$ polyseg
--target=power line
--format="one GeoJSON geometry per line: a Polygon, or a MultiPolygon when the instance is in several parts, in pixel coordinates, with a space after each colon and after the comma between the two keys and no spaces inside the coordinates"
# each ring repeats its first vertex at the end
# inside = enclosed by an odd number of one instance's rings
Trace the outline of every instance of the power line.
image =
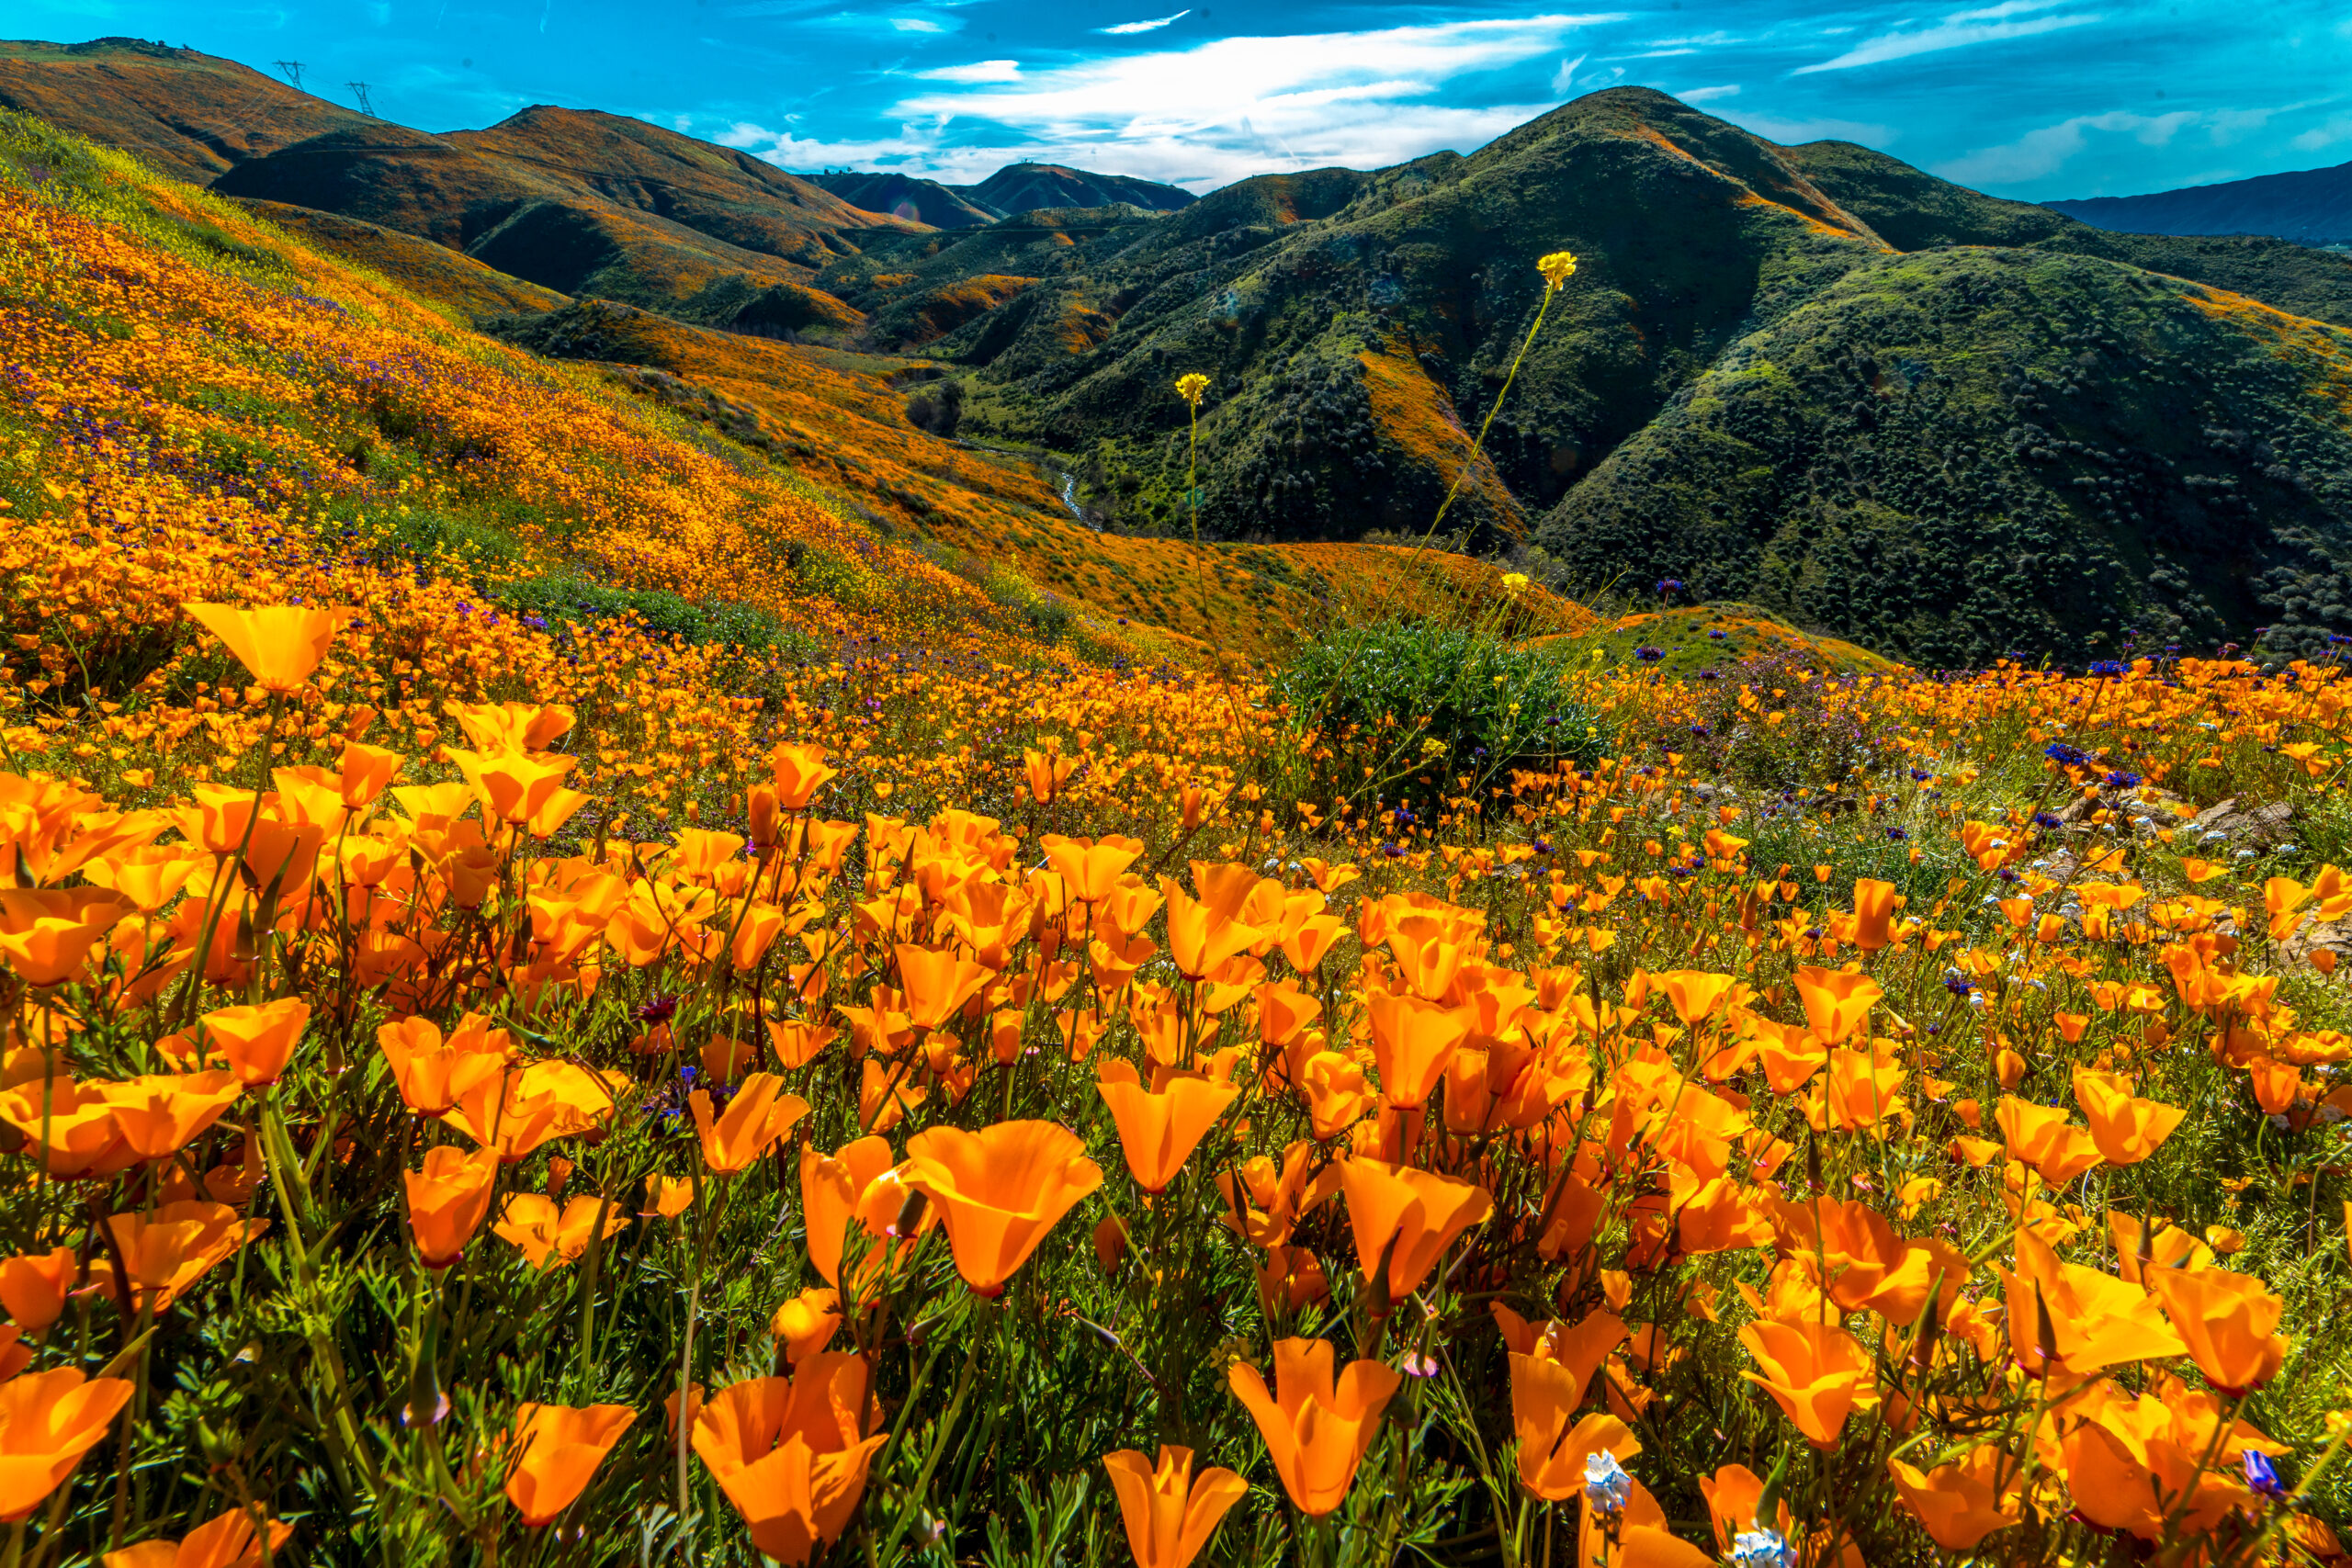
{"type": "Polygon", "coordinates": [[[281,60],[275,62],[277,69],[287,77],[292,86],[298,91],[301,91],[301,76],[306,65],[299,61],[281,60]]]}
{"type": "Polygon", "coordinates": [[[370,118],[375,118],[368,97],[368,85],[363,82],[353,81],[345,84],[355,96],[361,112],[370,118]]]}

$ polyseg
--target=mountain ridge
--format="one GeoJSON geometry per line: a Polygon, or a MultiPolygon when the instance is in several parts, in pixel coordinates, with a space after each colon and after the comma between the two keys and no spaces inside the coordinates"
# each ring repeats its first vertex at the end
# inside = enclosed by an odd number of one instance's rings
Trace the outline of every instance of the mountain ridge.
{"type": "Polygon", "coordinates": [[[2183,235],[2259,235],[2313,244],[2352,244],[2352,162],[2318,169],[2285,172],[2131,196],[2060,199],[2042,204],[2052,209],[2100,228],[2183,235]]]}

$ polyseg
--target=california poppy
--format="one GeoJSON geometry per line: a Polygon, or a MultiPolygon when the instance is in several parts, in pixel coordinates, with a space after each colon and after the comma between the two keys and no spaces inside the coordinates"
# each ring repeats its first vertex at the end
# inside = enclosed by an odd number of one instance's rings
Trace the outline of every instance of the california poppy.
{"type": "Polygon", "coordinates": [[[1583,1380],[1565,1365],[1514,1352],[1510,1355],[1511,1404],[1521,1483],[1529,1494],[1548,1502],[1562,1502],[1579,1495],[1586,1483],[1586,1463],[1591,1454],[1606,1452],[1623,1460],[1639,1451],[1641,1445],[1621,1420],[1611,1415],[1595,1413],[1577,1417],[1584,1393],[1583,1380]]]}
{"type": "Polygon", "coordinates": [[[1839,1044],[1862,1027],[1871,1008],[1884,996],[1879,982],[1865,975],[1808,966],[1796,970],[1795,984],[1813,1033],[1826,1044],[1839,1044]]]}
{"type": "Polygon", "coordinates": [[[1870,1354],[1845,1329],[1815,1321],[1790,1324],[1761,1319],[1740,1329],[1739,1338],[1764,1371],[1741,1375],[1765,1388],[1815,1449],[1834,1448],[1848,1416],[1872,1382],[1870,1354]]]}
{"type": "Polygon", "coordinates": [[[1107,899],[1119,878],[1146,850],[1142,841],[1112,834],[1097,840],[1080,840],[1048,834],[1039,841],[1051,864],[1068,882],[1070,898],[1096,905],[1107,899]]]}
{"type": "Polygon", "coordinates": [[[1247,1483],[1231,1471],[1215,1467],[1192,1476],[1193,1451],[1187,1448],[1162,1445],[1156,1466],[1138,1450],[1118,1450],[1102,1457],[1120,1506],[1131,1551],[1138,1568],[1189,1568],[1227,1512],[1248,1493],[1247,1483]]]}
{"type": "Polygon", "coordinates": [[[418,1115],[445,1117],[474,1089],[501,1076],[514,1049],[506,1031],[490,1028],[481,1015],[467,1013],[446,1039],[432,1020],[418,1016],[379,1026],[377,1040],[407,1105],[418,1115]]]}
{"type": "MultiPolygon", "coordinates": [[[[260,1568],[266,1556],[251,1514],[234,1508],[193,1529],[180,1540],[153,1540],[104,1554],[104,1568],[260,1568]]],[[[293,1534],[293,1525],[271,1519],[266,1532],[269,1551],[273,1556],[293,1534]]]]}
{"type": "Polygon", "coordinates": [[[250,1088],[274,1084],[283,1073],[311,1014],[308,1002],[291,996],[266,1004],[224,1008],[205,1014],[198,1021],[215,1054],[224,1058],[239,1080],[250,1088]]]}
{"type": "Polygon", "coordinates": [[[976,1293],[995,1297],[1061,1216],[1102,1182],[1101,1168],[1084,1155],[1084,1142],[1063,1127],[1043,1120],[997,1122],[976,1134],[950,1127],[933,1127],[908,1141],[905,1181],[939,1206],[959,1274],[976,1293]]]}
{"type": "Polygon", "coordinates": [[[131,910],[131,901],[121,894],[99,887],[69,889],[0,888],[0,956],[26,985],[39,988],[64,984],[81,973],[93,947],[131,910]]]}
{"type": "Polygon", "coordinates": [[[786,810],[797,812],[808,808],[817,790],[838,774],[838,770],[826,765],[826,749],[815,744],[779,745],[770,756],[770,764],[778,805],[786,810]]]}
{"type": "Polygon", "coordinates": [[[216,1069],[195,1074],[158,1074],[114,1082],[94,1082],[84,1087],[103,1095],[112,1111],[116,1130],[130,1151],[144,1160],[162,1160],[175,1155],[206,1131],[242,1095],[243,1088],[229,1071],[216,1069]]]}
{"type": "Polygon", "coordinates": [[[2078,1066],[2072,1072],[2076,1101],[2083,1111],[2092,1140],[2102,1156],[2112,1165],[2129,1165],[2146,1159],[2172,1133],[2187,1114],[2183,1109],[2132,1095],[2128,1083],[2120,1077],[2078,1066]]]}
{"type": "Polygon", "coordinates": [[[1896,889],[1894,884],[1875,879],[1861,878],[1854,884],[1854,919],[1852,939],[1855,945],[1866,953],[1874,953],[1891,942],[1896,889]]]}
{"type": "Polygon", "coordinates": [[[412,1231],[421,1260],[428,1269],[443,1269],[456,1263],[487,1215],[499,1163],[494,1151],[483,1150],[469,1154],[448,1145],[427,1150],[421,1171],[403,1173],[412,1231]]]}
{"type": "Polygon", "coordinates": [[[1304,1513],[1316,1517],[1329,1514],[1340,1505],[1376,1432],[1381,1414],[1401,1382],[1400,1373],[1378,1361],[1353,1361],[1333,1379],[1334,1348],[1328,1340],[1292,1337],[1274,1342],[1275,1376],[1272,1393],[1257,1367],[1238,1361],[1228,1370],[1229,1386],[1255,1420],[1289,1498],[1304,1513]]]}
{"type": "Polygon", "coordinates": [[[513,1194],[503,1205],[492,1233],[519,1247],[533,1270],[546,1267],[551,1258],[568,1263],[582,1257],[597,1235],[597,1215],[605,1215],[602,1234],[607,1239],[626,1228],[632,1215],[627,1205],[593,1195],[576,1196],[559,1212],[552,1199],[534,1192],[513,1194]]]}
{"type": "Polygon", "coordinates": [[[1449,1245],[1471,1225],[1481,1223],[1493,1213],[1493,1200],[1484,1188],[1408,1167],[1360,1156],[1340,1163],[1339,1180],[1346,1197],[1360,1266],[1368,1280],[1384,1257],[1388,1258],[1388,1290],[1393,1300],[1419,1288],[1449,1245]]]}
{"type": "Polygon", "coordinates": [[[2062,1187],[2101,1161],[2102,1156],[2091,1135],[2071,1124],[2064,1108],[2036,1105],[2013,1096],[2004,1096],[1995,1118],[2006,1139],[2007,1156],[2031,1166],[2050,1185],[2062,1187]]]}
{"type": "Polygon", "coordinates": [[[787,1362],[797,1364],[825,1348],[843,1322],[838,1291],[830,1287],[809,1287],[786,1302],[771,1317],[770,1331],[785,1345],[787,1362]]]}
{"type": "Polygon", "coordinates": [[[2021,1467],[2008,1461],[1996,1444],[1983,1444],[1941,1465],[1924,1470],[1898,1460],[1889,1461],[1890,1474],[1902,1499],[1937,1545],[1949,1551],[1967,1552],[1977,1547],[1987,1534],[2020,1519],[2017,1501],[2021,1467]],[[1996,1486],[1996,1477],[2005,1467],[2009,1472],[2006,1486],[1996,1486]]]}
{"type": "MultiPolygon", "coordinates": [[[[820,1277],[836,1287],[841,1286],[845,1247],[853,1222],[863,1230],[867,1243],[861,1280],[879,1271],[887,1260],[879,1247],[895,1239],[901,1247],[913,1238],[899,1238],[899,1220],[915,1196],[885,1138],[871,1136],[854,1141],[831,1156],[804,1144],[798,1161],[809,1259],[820,1277]]],[[[923,1201],[916,1225],[918,1235],[938,1224],[938,1209],[923,1201]]]]}
{"type": "Polygon", "coordinates": [[[1164,1191],[1205,1134],[1241,1093],[1237,1085],[1188,1075],[1170,1075],[1156,1091],[1145,1089],[1135,1066],[1123,1060],[1108,1059],[1100,1064],[1098,1089],[1119,1131],[1122,1151],[1136,1180],[1148,1194],[1164,1191]]]}
{"type": "Polygon", "coordinates": [[[353,614],[346,610],[290,604],[254,607],[188,602],[182,608],[227,645],[260,686],[279,694],[300,691],[323,659],[336,632],[353,614]]]}
{"type": "MultiPolygon", "coordinates": [[[[267,1219],[243,1219],[226,1205],[192,1199],[163,1203],[148,1213],[110,1214],[106,1221],[133,1297],[127,1309],[133,1314],[151,1307],[159,1314],[204,1273],[270,1227],[267,1219]]],[[[93,1269],[92,1282],[102,1294],[113,1295],[117,1284],[111,1269],[93,1269]]]]}
{"type": "Polygon", "coordinates": [[[2146,1270],[2146,1280],[2201,1372],[2214,1386],[2234,1397],[2268,1382],[2281,1368],[2287,1345],[2274,1331],[2284,1312],[2284,1300],[2269,1292],[2259,1279],[2218,1269],[2193,1269],[2163,1268],[2146,1270]]]}
{"type": "Polygon", "coordinates": [[[636,1418],[635,1409],[619,1404],[576,1407],[525,1403],[516,1411],[509,1440],[511,1465],[503,1491],[527,1528],[537,1529],[553,1522],[585,1490],[601,1462],[636,1418]]]}
{"type": "Polygon", "coordinates": [[[87,1380],[80,1370],[69,1367],[40,1372],[27,1372],[0,1384],[0,1521],[13,1524],[28,1518],[71,1472],[84,1454],[104,1438],[113,1419],[135,1392],[133,1382],[110,1377],[87,1380]]]}
{"type": "Polygon", "coordinates": [[[917,1029],[937,1030],[995,976],[992,971],[954,952],[902,943],[896,950],[906,997],[906,1011],[917,1029]]]}
{"type": "Polygon", "coordinates": [[[27,1334],[44,1334],[62,1314],[71,1286],[80,1271],[80,1258],[73,1247],[57,1247],[45,1254],[20,1255],[0,1259],[0,1306],[27,1334]]]}
{"type": "Polygon", "coordinates": [[[1470,1020],[1461,1011],[1409,995],[1386,995],[1373,997],[1367,1007],[1372,1029],[1374,1055],[1384,1097],[1396,1109],[1409,1110],[1423,1106],[1443,1075],[1450,1059],[1469,1033],[1470,1020]]]}
{"type": "Polygon", "coordinates": [[[865,1364],[855,1354],[823,1352],[800,1364],[791,1378],[758,1378],[720,1390],[704,1401],[692,1418],[692,1446],[748,1525],[753,1547],[783,1563],[804,1565],[820,1547],[838,1538],[863,1495],[873,1453],[888,1439],[884,1432],[866,1433],[860,1424],[867,1409],[865,1364]]]}
{"type": "Polygon", "coordinates": [[[756,1159],[809,1110],[805,1100],[782,1092],[782,1080],[774,1075],[757,1072],[747,1077],[731,1098],[724,1112],[713,1118],[709,1093],[697,1088],[689,1097],[689,1107],[700,1138],[706,1165],[720,1175],[738,1174],[756,1159]]]}
{"type": "Polygon", "coordinates": [[[1379,1101],[1359,1063],[1350,1055],[1329,1051],[1318,1051],[1307,1058],[1301,1073],[1300,1091],[1306,1101],[1314,1137],[1326,1141],[1341,1136],[1379,1101]]]}

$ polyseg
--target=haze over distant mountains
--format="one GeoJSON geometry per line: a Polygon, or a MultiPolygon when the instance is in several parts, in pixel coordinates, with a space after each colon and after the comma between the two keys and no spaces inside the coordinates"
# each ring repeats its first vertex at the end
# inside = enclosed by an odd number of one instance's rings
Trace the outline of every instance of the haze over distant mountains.
{"type": "Polygon", "coordinates": [[[2099,228],[2126,231],[2183,235],[2263,235],[2311,244],[2352,244],[2352,162],[2326,168],[2284,173],[2136,196],[2052,200],[2042,204],[2099,228]]]}
{"type": "MultiPolygon", "coordinates": [[[[1747,601],[1921,664],[1979,665],[2007,651],[2078,657],[2254,639],[2282,654],[2352,636],[2352,256],[2276,240],[2109,231],[2050,208],[1991,197],[1846,141],[1782,146],[1645,87],[1591,92],[1476,148],[1371,171],[1330,168],[1247,178],[1195,201],[1173,187],[1046,164],[1015,164],[970,187],[883,174],[797,176],[741,152],[618,115],[535,107],[486,130],[431,135],[358,117],[197,52],[105,41],[0,47],[0,101],[170,168],[550,355],[662,370],[681,400],[754,398],[751,371],[703,387],[664,318],[708,328],[707,344],[772,336],[756,376],[786,378],[846,350],[875,375],[952,376],[964,435],[1056,454],[1090,515],[1112,530],[1253,544],[1420,536],[1456,479],[1461,545],[1510,550],[1578,593],[1673,579],[1704,598],[1747,601]],[[1522,363],[1515,356],[1544,298],[1535,259],[1565,248],[1580,263],[1522,363]],[[1177,376],[1207,375],[1193,475],[1177,376]]],[[[864,465],[805,429],[769,442],[793,462],[864,465]]]]}

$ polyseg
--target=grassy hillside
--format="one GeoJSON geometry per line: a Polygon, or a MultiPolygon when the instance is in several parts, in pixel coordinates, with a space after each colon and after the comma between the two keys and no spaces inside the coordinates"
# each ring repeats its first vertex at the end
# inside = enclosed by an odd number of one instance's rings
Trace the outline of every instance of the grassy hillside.
{"type": "Polygon", "coordinates": [[[2352,554],[2352,333],[2280,313],[2239,297],[2107,262],[2030,251],[1959,249],[1878,259],[1739,344],[1543,522],[1537,537],[1584,581],[1674,577],[1708,597],[1744,595],[1918,663],[1960,667],[2032,649],[2098,659],[2137,648],[2208,645],[2267,625],[2267,647],[2309,652],[2352,622],[2339,588],[2352,554]]]}
{"type": "Polygon", "coordinates": [[[2324,168],[2289,172],[2143,195],[2055,201],[2048,205],[2080,220],[2105,229],[2177,235],[2268,235],[2315,245],[2352,243],[2352,162],[2324,168]]]}
{"type": "Polygon", "coordinates": [[[28,113],[98,144],[130,152],[174,177],[203,186],[238,164],[331,130],[379,124],[345,107],[326,101],[234,62],[138,39],[106,39],[74,45],[0,40],[0,107],[28,113]]]}

